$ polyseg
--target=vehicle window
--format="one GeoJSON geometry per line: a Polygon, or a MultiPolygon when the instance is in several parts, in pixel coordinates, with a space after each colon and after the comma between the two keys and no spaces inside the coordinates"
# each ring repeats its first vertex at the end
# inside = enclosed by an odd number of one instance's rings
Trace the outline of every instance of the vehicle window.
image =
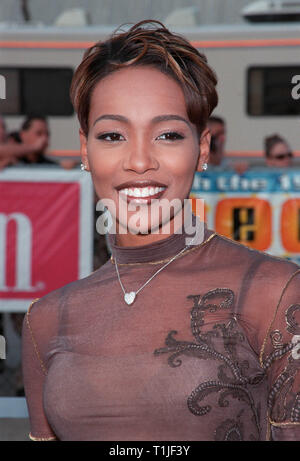
{"type": "Polygon", "coordinates": [[[252,116],[280,116],[284,115],[291,116],[298,116],[300,113],[300,100],[293,97],[293,88],[296,84],[292,82],[294,77],[298,75],[300,80],[300,66],[266,66],[262,67],[252,67],[248,69],[247,76],[247,113],[252,116]]]}
{"type": "Polygon", "coordinates": [[[45,116],[71,116],[74,111],[69,96],[69,90],[73,73],[73,69],[59,68],[0,68],[0,74],[6,79],[6,99],[0,101],[0,113],[3,115],[15,115],[42,114],[45,116]]]}

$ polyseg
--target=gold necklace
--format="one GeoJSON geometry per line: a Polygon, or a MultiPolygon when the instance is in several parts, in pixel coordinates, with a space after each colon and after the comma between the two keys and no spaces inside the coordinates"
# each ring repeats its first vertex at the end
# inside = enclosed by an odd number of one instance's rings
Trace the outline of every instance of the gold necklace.
{"type": "Polygon", "coordinates": [[[115,258],[115,265],[118,278],[121,287],[124,295],[124,300],[127,305],[131,305],[134,302],[137,295],[153,278],[173,261],[178,257],[190,246],[191,246],[197,235],[198,234],[196,234],[189,244],[184,247],[180,252],[173,257],[165,264],[150,277],[137,291],[126,292],[121,280],[118,268],[117,260],[115,256],[114,260],[115,258]]]}

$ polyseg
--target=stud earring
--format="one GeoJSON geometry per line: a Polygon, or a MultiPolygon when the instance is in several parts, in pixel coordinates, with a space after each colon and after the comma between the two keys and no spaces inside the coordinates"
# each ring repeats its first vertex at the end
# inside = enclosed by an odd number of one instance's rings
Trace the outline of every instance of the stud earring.
{"type": "Polygon", "coordinates": [[[82,163],[81,163],[80,167],[82,171],[86,170],[86,166],[82,163]]]}
{"type": "Polygon", "coordinates": [[[206,164],[205,162],[202,167],[203,172],[204,171],[207,170],[208,166],[207,162],[206,164]]]}

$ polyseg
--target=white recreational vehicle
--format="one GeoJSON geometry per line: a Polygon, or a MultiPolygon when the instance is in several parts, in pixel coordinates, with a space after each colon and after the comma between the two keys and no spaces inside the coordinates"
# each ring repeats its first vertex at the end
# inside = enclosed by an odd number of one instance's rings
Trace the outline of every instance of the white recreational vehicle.
{"type": "MultiPolygon", "coordinates": [[[[173,27],[175,31],[184,35],[200,50],[206,54],[209,62],[216,72],[219,80],[218,87],[220,99],[215,114],[224,117],[227,123],[227,151],[229,155],[258,157],[262,154],[263,138],[267,135],[278,133],[287,138],[293,150],[300,155],[300,21],[285,21],[285,10],[271,9],[272,14],[266,10],[266,6],[278,6],[278,2],[259,1],[254,7],[244,9],[244,16],[250,21],[235,25],[193,26],[184,29],[173,27]]],[[[78,123],[70,103],[68,91],[73,71],[80,62],[85,49],[96,41],[105,39],[115,28],[93,25],[73,27],[51,26],[35,27],[27,25],[13,27],[3,24],[0,28],[0,73],[6,80],[6,99],[0,99],[0,113],[4,116],[10,130],[18,128],[25,115],[32,113],[40,113],[48,116],[51,133],[51,151],[55,154],[65,156],[78,154],[79,145],[78,136],[78,123]]],[[[290,1],[289,5],[293,4],[293,18],[299,20],[300,2],[290,1]]]]}

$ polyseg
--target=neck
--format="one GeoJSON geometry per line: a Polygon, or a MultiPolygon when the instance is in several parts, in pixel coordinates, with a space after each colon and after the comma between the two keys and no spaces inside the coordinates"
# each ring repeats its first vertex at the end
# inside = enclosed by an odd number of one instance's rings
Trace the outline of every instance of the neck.
{"type": "Polygon", "coordinates": [[[117,260],[119,264],[138,264],[164,260],[172,257],[181,251],[190,241],[196,234],[198,236],[192,245],[198,245],[212,233],[212,231],[208,231],[204,222],[194,215],[192,213],[191,218],[191,222],[186,221],[181,232],[175,232],[171,235],[158,235],[159,240],[147,240],[147,243],[141,244],[140,240],[137,245],[137,239],[142,236],[135,236],[135,246],[130,241],[128,245],[121,245],[116,242],[117,234],[112,233],[108,235],[108,239],[113,258],[117,260]]]}

